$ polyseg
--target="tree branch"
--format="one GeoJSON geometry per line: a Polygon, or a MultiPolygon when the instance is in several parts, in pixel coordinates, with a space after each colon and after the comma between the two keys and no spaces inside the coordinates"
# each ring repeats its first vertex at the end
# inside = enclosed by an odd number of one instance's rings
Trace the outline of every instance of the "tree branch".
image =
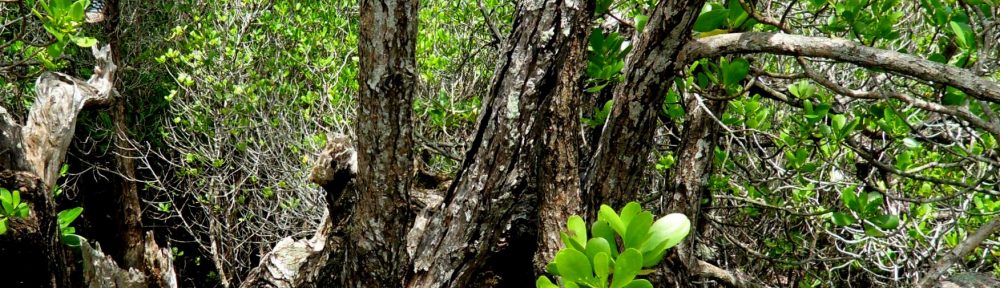
{"type": "Polygon", "coordinates": [[[951,251],[943,257],[930,269],[926,272],[924,276],[916,286],[927,288],[932,287],[936,284],[939,277],[943,274],[955,263],[966,256],[982,243],[984,240],[994,233],[1000,231],[1000,217],[994,217],[991,221],[981,227],[972,235],[967,238],[951,251]]]}
{"type": "Polygon", "coordinates": [[[881,69],[927,81],[940,83],[955,87],[976,98],[1000,104],[1000,84],[978,76],[969,70],[938,63],[911,55],[865,46],[859,43],[846,40],[773,33],[750,32],[726,34],[693,40],[687,44],[678,56],[678,62],[687,63],[702,58],[733,54],[765,52],[782,55],[826,58],[851,63],[864,67],[881,69]]]}

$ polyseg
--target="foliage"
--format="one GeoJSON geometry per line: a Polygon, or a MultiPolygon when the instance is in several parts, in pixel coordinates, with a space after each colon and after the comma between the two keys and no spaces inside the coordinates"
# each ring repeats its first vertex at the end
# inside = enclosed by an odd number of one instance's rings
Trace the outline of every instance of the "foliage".
{"type": "MultiPolygon", "coordinates": [[[[610,206],[602,205],[597,218],[588,233],[584,220],[579,216],[571,216],[567,223],[568,232],[560,232],[561,238],[566,247],[557,252],[554,260],[547,265],[548,272],[556,276],[563,287],[597,287],[628,288],[653,287],[648,280],[634,278],[652,272],[651,268],[659,264],[668,249],[680,243],[687,235],[690,229],[690,222],[685,215],[677,213],[668,214],[655,221],[652,212],[643,210],[638,202],[630,202],[617,214],[610,206]]],[[[545,276],[540,276],[535,285],[540,288],[559,287],[545,276]]]]}
{"type": "Polygon", "coordinates": [[[20,193],[18,190],[10,191],[4,188],[0,187],[0,208],[3,208],[0,211],[0,235],[6,234],[7,228],[7,223],[10,218],[23,218],[28,217],[30,211],[26,203],[21,202],[20,193]]]}
{"type": "Polygon", "coordinates": [[[82,237],[76,234],[76,230],[74,227],[70,226],[77,217],[82,213],[83,209],[82,206],[61,211],[57,215],[58,222],[61,234],[61,238],[64,244],[73,247],[79,247],[81,242],[81,241],[87,241],[82,237]]]}

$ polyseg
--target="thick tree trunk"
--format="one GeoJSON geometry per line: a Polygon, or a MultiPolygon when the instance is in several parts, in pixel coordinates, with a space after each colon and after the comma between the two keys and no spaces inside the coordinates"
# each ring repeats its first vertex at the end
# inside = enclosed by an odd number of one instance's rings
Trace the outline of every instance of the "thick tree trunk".
{"type": "Polygon", "coordinates": [[[345,136],[332,137],[311,176],[311,180],[321,185],[327,193],[328,215],[312,239],[296,241],[285,239],[263,258],[260,264],[243,283],[241,287],[397,287],[403,285],[409,270],[409,256],[406,249],[406,238],[414,216],[409,197],[410,183],[413,175],[412,102],[416,89],[415,47],[418,21],[417,0],[362,0],[360,6],[361,20],[359,46],[360,65],[359,76],[358,118],[354,120],[357,139],[356,149],[345,136]]]}
{"type": "Polygon", "coordinates": [[[413,215],[409,202],[410,181],[413,174],[412,101],[416,92],[417,76],[415,59],[418,19],[418,0],[362,0],[360,5],[361,17],[359,47],[360,64],[359,75],[358,117],[355,121],[358,167],[355,182],[358,198],[352,221],[348,229],[349,239],[346,250],[349,273],[343,287],[392,287],[402,285],[410,259],[406,252],[406,235],[412,223],[413,215]]]}
{"type": "Polygon", "coordinates": [[[578,114],[572,111],[578,91],[586,38],[592,15],[593,1],[529,0],[518,3],[513,30],[506,45],[506,50],[496,72],[493,86],[481,112],[477,132],[456,179],[446,195],[439,211],[431,217],[415,250],[414,268],[415,274],[408,287],[530,287],[535,277],[532,262],[538,247],[551,255],[559,223],[575,210],[579,191],[576,170],[575,146],[578,141],[578,114]],[[569,201],[564,203],[551,203],[539,208],[539,202],[559,201],[569,201]],[[556,217],[539,221],[540,217],[556,217]]]}
{"type": "Polygon", "coordinates": [[[584,186],[588,196],[588,207],[592,209],[588,214],[593,217],[598,206],[605,203],[618,208],[628,201],[635,200],[643,188],[644,170],[650,165],[649,156],[653,143],[652,139],[657,125],[657,114],[660,110],[669,87],[673,84],[675,59],[684,44],[689,40],[691,28],[703,5],[704,0],[661,0],[654,9],[650,18],[624,69],[625,80],[615,87],[613,108],[604,127],[596,153],[587,173],[584,186]]]}

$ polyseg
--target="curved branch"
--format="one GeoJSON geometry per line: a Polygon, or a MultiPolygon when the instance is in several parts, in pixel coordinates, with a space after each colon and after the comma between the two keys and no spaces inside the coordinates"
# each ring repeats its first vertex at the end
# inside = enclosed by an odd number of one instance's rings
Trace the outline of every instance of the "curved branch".
{"type": "Polygon", "coordinates": [[[851,63],[868,68],[880,69],[924,80],[953,86],[976,98],[1000,104],[1000,84],[975,75],[972,71],[935,62],[907,54],[865,46],[859,43],[847,40],[773,33],[749,32],[719,35],[695,40],[688,43],[678,56],[678,62],[687,63],[702,58],[733,54],[763,52],[784,55],[826,58],[851,63]]]}

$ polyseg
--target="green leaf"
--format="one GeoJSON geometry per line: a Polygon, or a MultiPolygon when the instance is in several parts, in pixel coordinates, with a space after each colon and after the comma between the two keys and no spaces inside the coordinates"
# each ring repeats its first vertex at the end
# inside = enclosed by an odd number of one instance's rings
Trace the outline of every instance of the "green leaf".
{"type": "Polygon", "coordinates": [[[14,213],[14,206],[12,202],[12,195],[9,190],[4,189],[0,188],[0,204],[2,204],[3,214],[10,215],[14,213]]]}
{"type": "Polygon", "coordinates": [[[585,221],[579,215],[574,215],[568,218],[567,225],[568,230],[569,228],[569,235],[571,239],[577,243],[582,246],[587,244],[587,233],[585,221]]]}
{"type": "Polygon", "coordinates": [[[20,192],[16,190],[12,192],[11,197],[11,205],[16,209],[20,206],[21,202],[20,192]]]}
{"type": "Polygon", "coordinates": [[[71,36],[71,39],[74,43],[75,44],[80,47],[88,48],[93,46],[96,45],[97,41],[95,38],[91,37],[85,37],[71,36]]]}
{"type": "Polygon", "coordinates": [[[942,104],[952,106],[960,105],[964,105],[966,100],[966,94],[962,91],[954,87],[948,86],[945,93],[942,98],[942,104]]]}
{"type": "Polygon", "coordinates": [[[881,215],[869,219],[875,224],[884,230],[891,230],[896,229],[899,225],[899,220],[898,216],[892,215],[881,215]]]}
{"type": "Polygon", "coordinates": [[[593,237],[603,239],[609,244],[611,252],[610,252],[612,257],[617,257],[618,255],[617,244],[615,239],[614,232],[607,222],[598,220],[600,221],[596,221],[592,224],[591,231],[593,237]]]}
{"type": "Polygon", "coordinates": [[[84,239],[80,236],[75,234],[66,234],[61,237],[61,239],[65,245],[72,247],[79,247],[84,239]]]}
{"type": "Polygon", "coordinates": [[[58,221],[61,227],[67,227],[82,213],[83,209],[82,207],[78,207],[65,210],[58,213],[58,221]]]}
{"type": "Polygon", "coordinates": [[[841,191],[841,199],[845,207],[846,207],[857,212],[862,212],[863,208],[858,201],[857,196],[854,192],[855,188],[856,189],[853,185],[848,187],[841,191]]]}
{"type": "Polygon", "coordinates": [[[833,212],[832,215],[832,219],[833,223],[839,226],[847,226],[851,225],[855,222],[855,218],[848,213],[842,212],[833,212]]]}
{"type": "Polygon", "coordinates": [[[714,30],[721,27],[723,23],[729,15],[728,9],[716,9],[705,13],[701,13],[695,22],[693,27],[693,31],[698,32],[706,32],[714,30]]]}
{"type": "Polygon", "coordinates": [[[623,287],[624,288],[653,288],[653,286],[648,280],[644,279],[635,279],[628,284],[623,287]]]}
{"type": "Polygon", "coordinates": [[[536,288],[559,288],[558,286],[552,283],[550,279],[549,279],[545,276],[539,276],[537,280],[536,281],[536,288]]]}
{"type": "Polygon", "coordinates": [[[6,233],[7,229],[7,218],[3,218],[1,219],[0,220],[0,235],[2,235],[6,233]]]}
{"type": "Polygon", "coordinates": [[[561,276],[570,281],[580,281],[593,276],[590,262],[586,255],[581,252],[574,249],[563,249],[556,254],[556,264],[561,276]]]}
{"type": "Polygon", "coordinates": [[[883,195],[877,192],[870,192],[865,194],[864,215],[870,215],[877,211],[883,203],[883,195]]]}
{"type": "Polygon", "coordinates": [[[620,219],[627,228],[629,226],[632,219],[642,211],[641,205],[637,202],[632,201],[626,204],[622,209],[620,215],[620,219]]]}
{"type": "Polygon", "coordinates": [[[647,211],[640,213],[632,219],[626,230],[626,236],[622,239],[626,248],[634,248],[639,249],[649,236],[649,229],[653,222],[653,217],[652,213],[647,211]]]}
{"type": "Polygon", "coordinates": [[[598,0],[596,4],[597,4],[595,8],[595,14],[598,15],[602,15],[607,12],[609,11],[609,9],[613,2],[613,0],[598,0]]]}
{"type": "Polygon", "coordinates": [[[58,42],[52,44],[47,47],[46,46],[46,51],[50,57],[55,58],[57,58],[62,55],[64,47],[64,45],[60,43],[62,42],[58,42]]]}
{"type": "Polygon", "coordinates": [[[643,245],[641,250],[644,260],[643,267],[650,267],[659,263],[665,253],[665,251],[681,242],[688,234],[690,230],[690,221],[684,214],[678,213],[671,213],[659,219],[650,226],[649,233],[649,237],[643,245]]]}
{"type": "Polygon", "coordinates": [[[741,81],[745,79],[749,72],[749,65],[748,61],[742,58],[737,58],[723,67],[723,81],[726,86],[735,86],[739,85],[741,81]]]}
{"type": "Polygon", "coordinates": [[[635,24],[636,29],[637,33],[641,33],[644,29],[647,23],[648,23],[649,17],[645,15],[639,14],[634,17],[633,21],[635,24]]]}
{"type": "Polygon", "coordinates": [[[618,235],[625,236],[626,227],[618,215],[611,207],[606,205],[602,205],[598,213],[598,220],[602,220],[608,223],[612,229],[618,233],[618,235]]]}
{"type": "Polygon", "coordinates": [[[561,240],[567,248],[574,249],[581,252],[585,250],[585,247],[581,244],[572,239],[566,232],[560,232],[560,238],[561,240]]]}
{"type": "Polygon", "coordinates": [[[86,6],[88,1],[86,0],[81,0],[73,3],[70,7],[68,15],[70,19],[74,21],[78,21],[84,19],[84,14],[86,6]]]}
{"type": "Polygon", "coordinates": [[[598,237],[590,239],[587,243],[585,253],[590,259],[594,259],[595,255],[602,253],[611,254],[611,246],[606,239],[598,237]]]}
{"type": "Polygon", "coordinates": [[[621,288],[632,281],[639,272],[643,261],[642,256],[639,251],[633,248],[628,248],[616,259],[611,288],[621,288]]]}
{"type": "Polygon", "coordinates": [[[954,21],[950,21],[950,27],[952,28],[952,32],[956,35],[956,41],[959,47],[966,49],[974,48],[976,44],[975,35],[971,27],[967,24],[954,21]]]}
{"type": "Polygon", "coordinates": [[[594,268],[594,272],[597,276],[599,281],[602,283],[607,283],[608,275],[609,275],[611,266],[609,254],[603,252],[596,254],[593,258],[594,268]]]}

